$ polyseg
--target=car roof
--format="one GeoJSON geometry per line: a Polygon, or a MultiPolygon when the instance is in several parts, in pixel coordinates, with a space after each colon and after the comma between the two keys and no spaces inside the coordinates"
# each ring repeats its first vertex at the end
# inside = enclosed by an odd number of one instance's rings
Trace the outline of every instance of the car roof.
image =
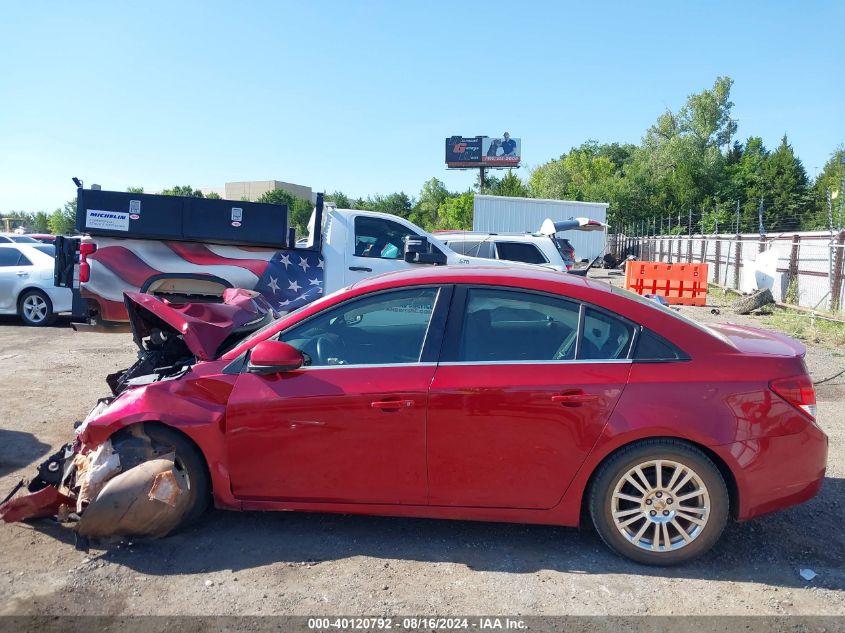
{"type": "Polygon", "coordinates": [[[545,239],[549,237],[541,234],[511,232],[493,233],[465,231],[456,231],[454,232],[440,232],[433,234],[439,239],[443,241],[450,241],[464,238],[473,239],[500,238],[498,237],[523,239],[527,241],[535,241],[545,239]]]}

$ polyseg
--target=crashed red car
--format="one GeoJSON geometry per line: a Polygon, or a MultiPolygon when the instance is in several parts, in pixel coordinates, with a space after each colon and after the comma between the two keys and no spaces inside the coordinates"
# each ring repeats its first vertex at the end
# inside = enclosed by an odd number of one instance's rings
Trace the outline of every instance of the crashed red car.
{"type": "Polygon", "coordinates": [[[139,365],[109,379],[114,395],[102,400],[78,428],[75,442],[45,463],[29,487],[45,497],[15,496],[0,508],[5,520],[56,513],[85,537],[120,535],[160,536],[199,516],[212,499],[216,507],[235,510],[298,510],[574,525],[589,515],[603,540],[618,553],[645,564],[684,563],[713,547],[729,517],[744,520],[808,500],[820,489],[826,466],[827,438],[815,421],[815,394],[803,361],[804,346],[788,337],[752,328],[728,325],[705,327],[651,301],[587,279],[552,272],[497,268],[435,267],[375,277],[314,302],[243,337],[234,321],[249,329],[266,316],[229,316],[229,334],[211,306],[176,307],[151,297],[127,296],[136,338],[143,348],[139,365]]]}

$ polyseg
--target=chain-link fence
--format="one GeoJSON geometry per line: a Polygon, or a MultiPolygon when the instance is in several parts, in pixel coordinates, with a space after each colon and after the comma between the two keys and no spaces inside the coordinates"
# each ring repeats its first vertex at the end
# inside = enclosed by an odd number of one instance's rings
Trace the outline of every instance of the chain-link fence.
{"type": "Polygon", "coordinates": [[[773,280],[772,291],[776,300],[815,309],[845,312],[845,230],[838,233],[822,232],[799,232],[774,235],[743,234],[733,235],[660,235],[632,237],[621,234],[609,235],[608,252],[621,261],[630,255],[642,260],[668,262],[708,262],[709,282],[750,293],[767,280],[773,280]]]}

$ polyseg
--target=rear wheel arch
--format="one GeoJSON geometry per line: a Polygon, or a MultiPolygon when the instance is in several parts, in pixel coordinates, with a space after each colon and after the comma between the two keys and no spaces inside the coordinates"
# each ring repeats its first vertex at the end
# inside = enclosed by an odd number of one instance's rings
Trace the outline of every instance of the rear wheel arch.
{"type": "Polygon", "coordinates": [[[704,445],[684,438],[669,436],[656,436],[629,441],[619,446],[610,451],[605,455],[593,466],[588,479],[582,490],[580,512],[580,526],[590,525],[589,500],[595,480],[601,471],[603,466],[621,452],[631,448],[651,443],[664,442],[673,443],[695,449],[703,453],[718,469],[726,485],[730,503],[729,514],[734,520],[738,517],[740,505],[740,494],[736,478],[731,468],[716,452],[704,445]]]}

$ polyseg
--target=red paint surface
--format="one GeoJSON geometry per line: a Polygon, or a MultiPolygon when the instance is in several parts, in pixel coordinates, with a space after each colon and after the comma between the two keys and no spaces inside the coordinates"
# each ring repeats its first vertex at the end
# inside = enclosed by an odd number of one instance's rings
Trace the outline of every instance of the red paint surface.
{"type": "Polygon", "coordinates": [[[222,360],[200,363],[181,378],[127,391],[85,429],[81,438],[88,447],[100,443],[117,429],[137,422],[157,420],[182,430],[197,443],[209,463],[216,505],[236,509],[284,509],[578,525],[582,499],[591,475],[606,457],[622,446],[644,438],[673,437],[697,444],[725,464],[738,486],[738,517],[744,519],[804,501],[816,493],[824,476],[828,439],[813,421],[767,388],[773,378],[804,373],[800,343],[745,327],[715,337],[658,309],[610,292],[603,284],[551,272],[457,268],[424,268],[366,280],[340,295],[321,299],[223,356],[222,360]],[[596,363],[310,368],[272,376],[221,374],[225,365],[258,342],[328,306],[360,294],[418,283],[482,283],[542,290],[603,306],[655,331],[682,348],[692,360],[666,363],[596,363]],[[562,403],[558,395],[588,396],[562,403]]]}

